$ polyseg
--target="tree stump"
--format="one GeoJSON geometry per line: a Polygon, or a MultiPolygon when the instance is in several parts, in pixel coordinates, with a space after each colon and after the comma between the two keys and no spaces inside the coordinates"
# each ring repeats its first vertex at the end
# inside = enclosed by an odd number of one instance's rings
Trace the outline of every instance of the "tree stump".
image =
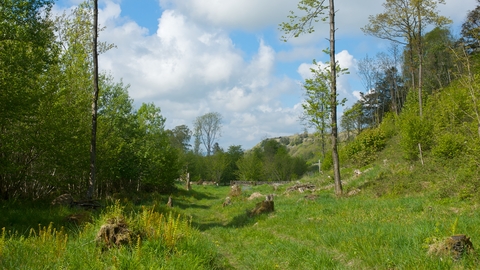
{"type": "Polygon", "coordinates": [[[257,203],[255,208],[251,211],[250,212],[250,216],[253,216],[258,215],[264,213],[269,213],[274,211],[274,206],[273,195],[267,195],[266,198],[266,200],[261,202],[257,203]]]}
{"type": "Polygon", "coordinates": [[[443,241],[436,241],[430,245],[429,249],[429,253],[439,256],[451,256],[455,260],[459,260],[463,255],[473,253],[474,249],[469,237],[465,235],[461,234],[459,235],[455,235],[447,238],[443,241]]]}
{"type": "Polygon", "coordinates": [[[242,192],[241,187],[238,185],[236,184],[231,187],[230,196],[233,197],[240,196],[242,192]]]}
{"type": "Polygon", "coordinates": [[[447,237],[446,242],[447,248],[450,252],[453,258],[456,260],[460,259],[464,254],[468,254],[474,251],[473,245],[471,241],[470,242],[470,238],[465,235],[455,235],[448,238],[447,237]]]}
{"type": "Polygon", "coordinates": [[[130,236],[130,232],[127,225],[122,217],[117,218],[109,219],[106,224],[102,225],[96,236],[96,241],[97,245],[101,245],[103,250],[106,249],[111,248],[115,246],[117,247],[121,245],[130,243],[131,239],[130,236]]]}
{"type": "Polygon", "coordinates": [[[173,207],[173,203],[172,198],[173,197],[169,196],[167,204],[166,203],[167,207],[173,208],[171,207],[173,207]]]}
{"type": "Polygon", "coordinates": [[[230,197],[226,197],[226,198],[222,205],[224,207],[231,204],[231,198],[230,197]]]}

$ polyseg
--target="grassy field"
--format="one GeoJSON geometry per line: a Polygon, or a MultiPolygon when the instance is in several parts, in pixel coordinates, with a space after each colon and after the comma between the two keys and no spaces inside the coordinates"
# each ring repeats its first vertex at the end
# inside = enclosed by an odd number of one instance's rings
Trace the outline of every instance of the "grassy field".
{"type": "Polygon", "coordinates": [[[1,227],[5,227],[0,240],[0,269],[7,269],[478,269],[478,255],[473,253],[456,260],[447,255],[441,256],[429,253],[429,247],[454,234],[467,234],[476,248],[480,240],[480,216],[477,204],[471,201],[448,198],[440,198],[434,194],[401,195],[385,194],[378,196],[377,184],[367,184],[378,181],[378,176],[383,174],[380,167],[373,167],[357,178],[345,178],[346,193],[367,186],[371,187],[354,195],[338,198],[333,195],[329,178],[324,175],[317,175],[306,178],[301,182],[315,185],[316,191],[295,191],[287,192],[287,188],[295,184],[281,186],[276,190],[271,186],[243,186],[241,195],[232,198],[232,204],[225,206],[221,205],[230,192],[230,187],[204,186],[194,186],[190,192],[180,187],[173,196],[174,208],[166,208],[167,197],[158,195],[145,198],[136,204],[127,199],[115,202],[98,212],[83,214],[87,218],[79,225],[68,223],[64,216],[78,214],[79,210],[25,205],[2,206],[1,227]],[[122,217],[132,233],[130,243],[117,248],[103,249],[94,241],[100,226],[113,218],[122,217]],[[247,214],[264,197],[248,200],[255,191],[262,194],[275,194],[275,212],[252,217],[247,214]]]}

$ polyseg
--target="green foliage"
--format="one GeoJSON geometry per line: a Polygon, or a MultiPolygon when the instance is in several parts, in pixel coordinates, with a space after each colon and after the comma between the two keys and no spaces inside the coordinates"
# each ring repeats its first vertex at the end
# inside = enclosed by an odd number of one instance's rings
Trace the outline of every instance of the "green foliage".
{"type": "Polygon", "coordinates": [[[290,15],[288,16],[289,22],[283,22],[280,24],[280,28],[287,36],[282,36],[282,40],[285,41],[291,36],[298,37],[302,34],[309,33],[313,33],[314,29],[313,24],[320,21],[320,20],[325,21],[326,19],[325,11],[328,7],[324,5],[324,1],[316,0],[301,0],[297,6],[299,10],[306,15],[302,16],[295,15],[294,11],[290,11],[290,15]]]}
{"type": "Polygon", "coordinates": [[[383,117],[382,122],[379,128],[383,133],[384,134],[386,139],[390,139],[398,133],[398,128],[397,126],[399,119],[394,113],[388,113],[383,117]]]}
{"type": "Polygon", "coordinates": [[[442,159],[452,159],[458,157],[464,153],[465,149],[465,137],[459,134],[454,134],[446,132],[438,136],[434,146],[432,148],[432,155],[437,158],[442,159]]]}
{"type": "Polygon", "coordinates": [[[332,169],[333,165],[333,159],[331,153],[327,153],[324,158],[321,162],[321,170],[323,171],[327,171],[332,169]]]}
{"type": "Polygon", "coordinates": [[[239,180],[246,181],[262,181],[264,176],[263,171],[263,162],[259,150],[254,150],[254,151],[246,154],[236,162],[238,169],[237,175],[239,180]]]}
{"type": "Polygon", "coordinates": [[[429,150],[433,142],[433,125],[428,121],[424,119],[422,120],[419,116],[414,114],[410,112],[405,112],[402,118],[400,123],[401,129],[400,133],[401,135],[401,141],[400,143],[404,153],[404,157],[409,160],[417,160],[420,154],[419,151],[420,146],[423,152],[429,150]]]}
{"type": "Polygon", "coordinates": [[[378,128],[373,129],[369,129],[365,130],[361,133],[351,142],[346,146],[345,150],[348,157],[353,160],[356,164],[363,165],[369,164],[375,160],[379,151],[383,150],[386,145],[386,137],[382,129],[378,128]]]}
{"type": "Polygon", "coordinates": [[[198,149],[200,141],[204,145],[206,152],[207,156],[213,153],[214,149],[214,145],[217,139],[221,134],[222,118],[221,114],[217,112],[211,112],[204,115],[197,117],[194,123],[194,135],[196,139],[195,146],[198,149]]]}

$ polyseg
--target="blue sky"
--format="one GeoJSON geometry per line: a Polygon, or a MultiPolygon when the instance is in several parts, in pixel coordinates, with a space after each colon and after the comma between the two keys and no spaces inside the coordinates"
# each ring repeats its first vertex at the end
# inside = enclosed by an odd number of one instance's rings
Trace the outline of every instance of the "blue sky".
{"type": "MultiPolygon", "coordinates": [[[[130,85],[129,93],[138,107],[142,102],[152,102],[159,107],[167,120],[166,129],[184,124],[192,128],[195,118],[209,112],[219,112],[223,117],[222,137],[218,141],[223,148],[233,145],[240,145],[247,150],[265,138],[290,135],[303,132],[304,126],[297,120],[302,112],[303,90],[301,85],[314,58],[321,63],[329,60],[322,50],[328,48],[328,23],[318,23],[315,33],[284,42],[280,40],[279,24],[286,20],[289,10],[296,10],[297,1],[285,0],[100,0],[99,22],[107,29],[100,33],[100,40],[114,44],[118,47],[100,56],[100,69],[109,73],[116,79],[130,85]]],[[[373,58],[378,52],[387,52],[389,42],[364,35],[360,30],[368,21],[368,16],[382,13],[384,0],[353,0],[336,2],[337,42],[336,46],[337,58],[341,66],[349,69],[350,73],[339,79],[339,91],[341,98],[348,98],[347,107],[357,101],[356,93],[365,91],[356,72],[356,62],[368,55],[373,58]]],[[[477,0],[446,0],[446,5],[439,5],[440,14],[451,18],[454,22],[450,29],[456,34],[468,11],[475,8],[477,0]]],[[[77,0],[58,0],[54,12],[66,11],[81,2],[77,0]]]]}

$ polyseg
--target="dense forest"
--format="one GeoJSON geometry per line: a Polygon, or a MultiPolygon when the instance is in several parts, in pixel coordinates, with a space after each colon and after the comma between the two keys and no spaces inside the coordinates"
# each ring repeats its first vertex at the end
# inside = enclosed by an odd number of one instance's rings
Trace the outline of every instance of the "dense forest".
{"type": "MultiPolygon", "coordinates": [[[[340,166],[363,166],[374,160],[390,138],[399,138],[399,154],[411,162],[436,162],[456,165],[459,181],[467,181],[472,193],[479,186],[480,126],[479,54],[480,42],[480,6],[465,15],[460,37],[453,36],[447,19],[433,12],[427,4],[418,16],[408,16],[412,10],[394,11],[394,1],[387,1],[386,13],[370,17],[370,24],[363,28],[364,33],[393,41],[390,50],[372,57],[367,56],[358,63],[358,69],[366,90],[359,101],[345,110],[341,119],[340,166]],[[399,13],[397,29],[388,25],[390,12],[399,13]]],[[[69,13],[55,18],[51,13],[53,0],[2,1],[0,12],[0,200],[19,198],[32,200],[56,197],[64,192],[84,196],[87,192],[89,176],[92,97],[93,93],[92,24],[93,9],[91,1],[85,2],[69,13]]],[[[226,184],[233,180],[258,181],[288,181],[300,178],[320,158],[323,171],[331,170],[332,158],[326,147],[330,143],[326,136],[332,129],[327,104],[317,107],[315,143],[322,146],[310,154],[298,156],[291,155],[292,146],[300,144],[287,139],[266,139],[249,151],[234,144],[223,150],[215,140],[221,129],[221,114],[213,113],[199,116],[191,129],[184,124],[167,131],[161,109],[150,102],[135,108],[128,93],[129,85],[115,80],[107,73],[101,73],[99,83],[98,122],[95,197],[100,198],[127,191],[169,193],[174,187],[175,180],[188,176],[191,181],[212,181],[226,184]]],[[[329,90],[322,73],[317,71],[318,76],[304,84],[307,93],[313,89],[309,104],[322,104],[329,90]]],[[[99,54],[114,48],[114,44],[98,43],[99,54]]],[[[305,106],[306,116],[311,107],[305,106]]]]}

